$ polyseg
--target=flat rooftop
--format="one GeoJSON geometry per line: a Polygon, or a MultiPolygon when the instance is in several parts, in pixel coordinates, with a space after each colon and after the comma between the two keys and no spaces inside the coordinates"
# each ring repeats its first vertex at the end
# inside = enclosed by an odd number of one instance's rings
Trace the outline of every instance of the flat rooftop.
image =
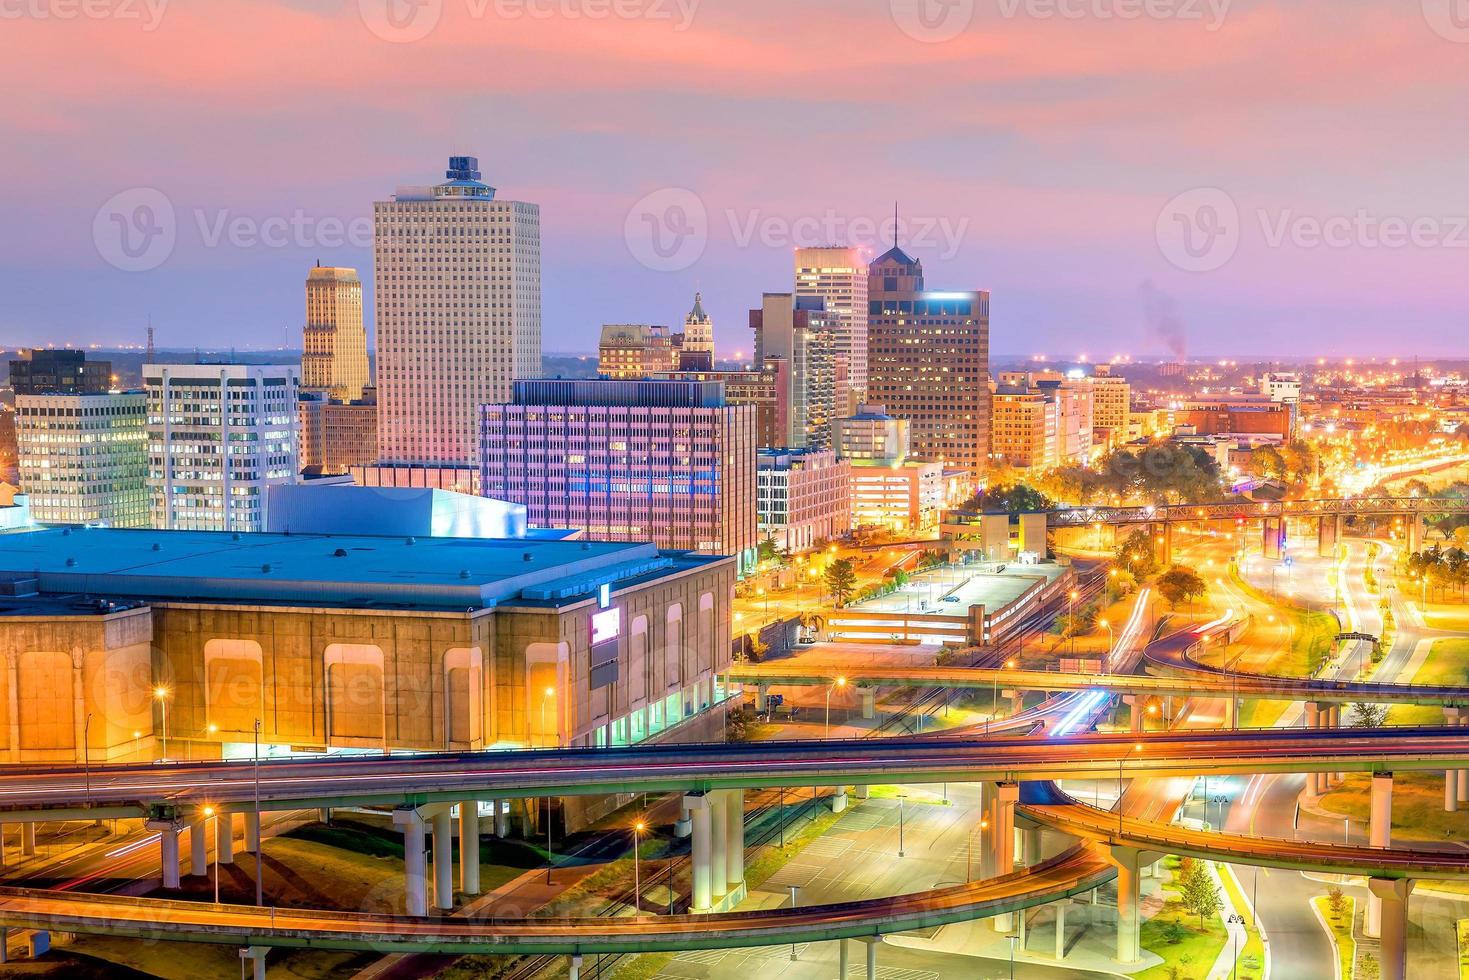
{"type": "Polygon", "coordinates": [[[503,539],[266,533],[247,533],[71,528],[7,535],[0,539],[0,579],[36,578],[41,593],[123,596],[154,600],[200,600],[248,603],[454,610],[474,610],[521,599],[543,606],[578,601],[605,584],[631,584],[727,558],[660,552],[651,544],[503,539]]]}

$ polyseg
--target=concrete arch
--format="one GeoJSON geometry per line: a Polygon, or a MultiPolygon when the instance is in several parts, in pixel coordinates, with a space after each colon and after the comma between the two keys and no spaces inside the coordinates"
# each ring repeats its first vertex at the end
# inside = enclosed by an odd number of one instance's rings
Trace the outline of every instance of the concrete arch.
{"type": "Polygon", "coordinates": [[[383,650],[376,645],[339,643],[326,646],[323,657],[327,681],[326,718],[327,741],[340,745],[359,746],[387,744],[387,712],[383,650]]]}

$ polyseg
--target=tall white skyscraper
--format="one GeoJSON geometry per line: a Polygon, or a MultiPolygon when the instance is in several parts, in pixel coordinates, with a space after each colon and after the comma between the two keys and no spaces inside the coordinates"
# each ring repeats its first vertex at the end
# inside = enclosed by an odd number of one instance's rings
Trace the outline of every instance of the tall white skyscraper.
{"type": "Polygon", "coordinates": [[[820,297],[834,330],[837,359],[838,414],[852,416],[866,400],[868,377],[868,269],[859,249],[852,247],[810,247],[795,249],[795,296],[800,297],[820,297]]]}
{"type": "Polygon", "coordinates": [[[297,430],[298,369],[292,365],[147,365],[142,368],[147,397],[148,479],[154,528],[166,529],[257,532],[265,530],[268,485],[296,483],[298,469],[297,430]]]}
{"type": "Polygon", "coordinates": [[[481,181],[477,157],[451,157],[446,181],[431,187],[399,188],[392,200],[375,203],[375,292],[380,460],[391,463],[461,466],[478,464],[477,414],[479,405],[508,402],[514,379],[539,377],[541,369],[541,277],[538,205],[496,199],[496,190],[481,181]]]}

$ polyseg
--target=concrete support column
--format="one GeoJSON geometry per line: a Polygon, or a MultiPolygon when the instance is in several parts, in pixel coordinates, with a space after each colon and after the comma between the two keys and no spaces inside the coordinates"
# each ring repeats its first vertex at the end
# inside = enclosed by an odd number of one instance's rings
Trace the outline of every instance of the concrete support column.
{"type": "Polygon", "coordinates": [[[725,795],[725,805],[726,831],[725,837],[726,853],[726,878],[729,892],[735,892],[744,883],[744,822],[745,814],[743,789],[729,790],[725,795]]]}
{"type": "Polygon", "coordinates": [[[467,800],[460,803],[459,821],[461,893],[470,896],[478,895],[480,891],[480,821],[478,800],[467,800]]]}
{"type": "Polygon", "coordinates": [[[829,799],[829,807],[833,813],[842,813],[847,809],[848,803],[847,790],[843,787],[837,787],[829,799]]]}
{"type": "MultiPolygon", "coordinates": [[[[1380,848],[1391,848],[1391,821],[1393,777],[1391,773],[1374,773],[1371,784],[1370,801],[1369,846],[1380,848]]],[[[1368,937],[1381,938],[1382,918],[1382,900],[1373,890],[1369,895],[1368,907],[1364,931],[1368,937]]]]}
{"type": "Polygon", "coordinates": [[[759,683],[756,687],[755,708],[758,712],[763,712],[767,710],[768,704],[768,685],[759,683]]]}
{"type": "Polygon", "coordinates": [[[1414,515],[1409,515],[1406,520],[1407,536],[1406,548],[1409,553],[1420,552],[1423,548],[1425,532],[1425,521],[1422,516],[1414,515]]]}
{"type": "Polygon", "coordinates": [[[1318,535],[1318,556],[1324,558],[1331,558],[1335,555],[1342,528],[1340,515],[1330,515],[1319,518],[1318,535]]]}
{"type": "Polygon", "coordinates": [[[854,787],[855,796],[859,800],[866,800],[870,798],[870,787],[866,785],[858,785],[854,787]]]}
{"type": "Polygon", "coordinates": [[[254,946],[240,949],[239,954],[242,961],[249,961],[253,980],[265,980],[266,974],[266,959],[269,948],[261,946],[254,946]]]}
{"type": "Polygon", "coordinates": [[[849,952],[847,939],[838,940],[838,980],[846,980],[849,970],[849,952]]]}
{"type": "Polygon", "coordinates": [[[1139,853],[1131,848],[1113,847],[1109,849],[1111,858],[1118,870],[1116,881],[1118,900],[1117,963],[1124,965],[1135,963],[1139,958],[1139,853]]]}
{"type": "Polygon", "coordinates": [[[163,886],[170,889],[178,889],[180,885],[179,823],[171,820],[147,821],[145,826],[148,830],[158,832],[160,836],[160,858],[163,886]]]}
{"type": "MultiPolygon", "coordinates": [[[[1469,802],[1469,769],[1459,769],[1457,773],[1457,796],[1460,803],[1469,802]]],[[[1461,727],[1469,727],[1469,710],[1461,710],[1459,722],[1461,727]]]]}
{"type": "MultiPolygon", "coordinates": [[[[1318,772],[1312,771],[1306,773],[1306,793],[1309,800],[1315,800],[1322,794],[1325,781],[1324,775],[1318,772]]],[[[1318,729],[1324,727],[1320,715],[1320,704],[1313,702],[1305,702],[1304,707],[1305,728],[1310,729],[1318,729]]]]}
{"type": "MultiPolygon", "coordinates": [[[[994,804],[991,820],[991,847],[993,851],[991,862],[994,876],[998,877],[1010,874],[1014,871],[1015,845],[1015,808],[1019,795],[1018,783],[999,783],[995,789],[994,804]]],[[[1004,913],[995,917],[994,923],[997,930],[1007,932],[1013,928],[1013,913],[1004,913]]]]}
{"type": "Polygon", "coordinates": [[[34,857],[36,852],[36,823],[32,821],[22,822],[22,836],[21,853],[23,857],[34,857]]]}
{"type": "Polygon", "coordinates": [[[1055,925],[1055,937],[1054,956],[1057,961],[1065,960],[1066,953],[1066,915],[1070,900],[1063,899],[1053,904],[1056,910],[1055,925]]]}
{"type": "Polygon", "coordinates": [[[728,883],[724,872],[727,867],[728,839],[728,822],[725,814],[727,794],[724,790],[709,794],[710,804],[710,877],[712,898],[717,901],[728,893],[728,883]]]}
{"type": "Polygon", "coordinates": [[[580,955],[573,955],[570,960],[568,980],[580,980],[580,975],[583,964],[583,957],[580,955]]]}
{"type": "Polygon", "coordinates": [[[1381,879],[1369,879],[1368,885],[1371,898],[1379,907],[1380,941],[1381,945],[1379,959],[1381,980],[1406,980],[1408,913],[1408,901],[1415,882],[1409,880],[1381,879]]]}
{"type": "Polygon", "coordinates": [[[866,980],[877,980],[877,948],[881,941],[880,937],[873,937],[862,940],[867,944],[866,957],[866,980]]]}
{"type": "Polygon", "coordinates": [[[1141,695],[1124,695],[1123,699],[1129,708],[1131,730],[1134,734],[1144,732],[1145,706],[1145,697],[1141,695]]]}
{"type": "Polygon", "coordinates": [[[691,911],[697,913],[708,912],[712,909],[711,826],[710,799],[704,793],[685,795],[684,806],[691,819],[691,847],[692,881],[691,911]]]}
{"type": "Polygon", "coordinates": [[[875,688],[869,687],[860,687],[862,710],[862,718],[866,720],[871,720],[875,718],[875,688]]]}
{"type": "Polygon", "coordinates": [[[504,839],[509,838],[509,828],[510,824],[508,807],[505,800],[494,800],[493,804],[494,812],[494,833],[497,838],[504,839]]]}
{"type": "Polygon", "coordinates": [[[255,854],[260,852],[261,846],[260,816],[252,810],[242,814],[244,826],[244,850],[250,853],[255,854]]]}
{"type": "Polygon", "coordinates": [[[216,862],[222,864],[234,864],[234,840],[233,813],[220,813],[213,818],[216,838],[216,862]]]}
{"type": "MultiPolygon", "coordinates": [[[[1338,729],[1342,727],[1340,714],[1341,714],[1341,706],[1338,704],[1329,705],[1329,716],[1327,720],[1327,727],[1334,729],[1338,729]]],[[[1335,783],[1339,783],[1345,780],[1345,772],[1328,773],[1328,787],[1335,783]]]]}
{"type": "Polygon", "coordinates": [[[984,782],[979,784],[981,821],[980,840],[980,859],[979,880],[986,880],[995,876],[995,865],[994,856],[996,849],[994,843],[996,831],[995,801],[997,793],[996,784],[984,782]]]}
{"type": "Polygon", "coordinates": [[[1278,560],[1282,557],[1285,532],[1283,521],[1278,518],[1265,518],[1262,523],[1262,554],[1268,560],[1278,560]]]}
{"type": "Polygon", "coordinates": [[[1021,829],[1021,862],[1027,867],[1033,867],[1042,862],[1042,830],[1038,827],[1027,827],[1021,829]]]}
{"type": "Polygon", "coordinates": [[[426,838],[424,821],[415,810],[399,810],[394,812],[394,823],[402,826],[404,836],[406,909],[407,915],[422,916],[427,915],[426,838]]]}
{"type": "Polygon", "coordinates": [[[206,828],[207,822],[201,819],[189,824],[190,852],[190,874],[194,876],[202,876],[208,873],[206,828]]]}
{"type": "Polygon", "coordinates": [[[446,807],[432,817],[432,859],[434,883],[434,905],[438,909],[447,911],[453,909],[452,821],[449,808],[446,807]]]}

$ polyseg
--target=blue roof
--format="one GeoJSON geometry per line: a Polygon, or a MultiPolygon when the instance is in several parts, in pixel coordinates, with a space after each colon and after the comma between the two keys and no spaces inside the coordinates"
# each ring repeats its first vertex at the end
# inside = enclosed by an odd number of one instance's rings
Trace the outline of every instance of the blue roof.
{"type": "Polygon", "coordinates": [[[40,592],[122,596],[158,600],[195,600],[465,610],[492,606],[522,597],[542,599],[550,593],[569,601],[568,581],[590,592],[606,582],[613,584],[692,565],[727,560],[714,557],[659,553],[652,544],[507,539],[378,537],[361,535],[257,534],[88,528],[44,530],[0,538],[0,578],[37,578],[40,592]]]}

